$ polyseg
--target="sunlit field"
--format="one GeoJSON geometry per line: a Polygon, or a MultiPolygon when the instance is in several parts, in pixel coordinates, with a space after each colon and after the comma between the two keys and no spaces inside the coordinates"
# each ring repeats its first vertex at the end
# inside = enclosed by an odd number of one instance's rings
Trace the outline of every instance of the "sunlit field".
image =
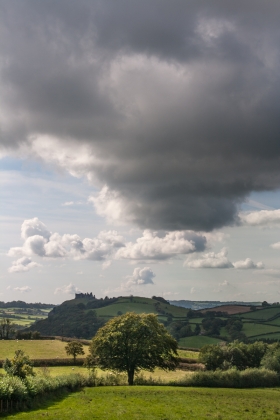
{"type": "Polygon", "coordinates": [[[266,420],[280,419],[280,389],[256,389],[252,390],[193,388],[137,386],[132,387],[121,386],[119,387],[108,387],[86,388],[78,392],[58,397],[44,402],[40,409],[9,415],[9,419],[38,419],[46,416],[49,420],[53,419],[66,420],[70,418],[79,420],[94,419],[101,419],[111,420],[118,419],[129,420],[133,419],[142,420],[170,420],[193,419],[198,420],[209,419],[248,420],[255,419],[266,420]]]}
{"type": "MultiPolygon", "coordinates": [[[[65,347],[67,343],[57,340],[0,340],[0,359],[12,358],[16,350],[21,349],[32,359],[71,358],[71,356],[68,356],[65,351],[65,347]]],[[[88,354],[89,346],[83,346],[85,354],[85,356],[88,354]]]]}

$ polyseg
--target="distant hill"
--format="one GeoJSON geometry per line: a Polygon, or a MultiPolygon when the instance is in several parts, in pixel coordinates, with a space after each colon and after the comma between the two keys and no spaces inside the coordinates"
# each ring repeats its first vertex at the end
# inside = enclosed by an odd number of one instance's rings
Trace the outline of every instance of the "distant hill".
{"type": "Polygon", "coordinates": [[[195,310],[201,310],[211,308],[215,308],[219,306],[228,305],[235,305],[254,306],[260,306],[262,302],[251,302],[229,301],[225,301],[227,302],[219,301],[203,301],[181,300],[169,300],[169,303],[173,305],[195,310]]]}
{"type": "Polygon", "coordinates": [[[232,341],[236,339],[244,341],[267,340],[275,341],[280,339],[280,305],[270,305],[261,307],[259,302],[243,302],[226,302],[226,305],[219,301],[211,302],[174,301],[168,302],[164,298],[154,296],[150,298],[135,296],[123,296],[111,298],[98,299],[91,294],[78,294],[76,298],[64,302],[60,305],[54,307],[48,314],[47,319],[39,320],[29,327],[26,331],[39,331],[41,335],[74,337],[78,338],[91,339],[100,327],[113,317],[129,312],[142,313],[154,313],[183,347],[200,347],[205,344],[223,341],[232,341]],[[195,303],[204,309],[196,310],[188,307],[178,306],[178,302],[188,304],[195,303]],[[209,306],[206,310],[204,305],[209,306]],[[177,305],[171,304],[175,302],[177,305]]]}
{"type": "Polygon", "coordinates": [[[61,335],[65,336],[90,339],[94,336],[98,329],[102,325],[111,318],[128,312],[143,313],[154,313],[158,315],[160,321],[166,324],[175,320],[180,321],[186,321],[188,309],[172,305],[164,299],[160,297],[146,298],[134,296],[113,298],[97,299],[95,297],[87,295],[77,295],[75,299],[63,302],[62,304],[55,307],[49,312],[47,319],[38,321],[27,329],[30,331],[37,331],[44,335],[61,335]]]}
{"type": "Polygon", "coordinates": [[[21,308],[40,309],[50,309],[48,308],[53,307],[56,305],[52,304],[36,303],[28,303],[19,300],[17,301],[6,302],[0,301],[0,308],[21,308]]]}

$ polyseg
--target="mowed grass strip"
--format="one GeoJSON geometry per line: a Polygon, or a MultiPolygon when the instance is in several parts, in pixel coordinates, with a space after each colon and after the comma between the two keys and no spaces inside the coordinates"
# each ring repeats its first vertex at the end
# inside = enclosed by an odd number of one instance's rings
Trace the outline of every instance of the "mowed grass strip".
{"type": "Polygon", "coordinates": [[[55,419],[63,420],[74,419],[85,420],[89,419],[110,420],[120,419],[127,420],[135,419],[140,420],[152,420],[211,419],[229,419],[233,420],[248,419],[274,420],[280,417],[279,389],[256,389],[252,390],[193,388],[137,386],[131,387],[119,386],[121,387],[109,387],[87,388],[60,398],[46,401],[41,409],[9,415],[9,419],[37,419],[47,416],[48,420],[55,419]]]}
{"type": "MultiPolygon", "coordinates": [[[[24,351],[31,359],[42,359],[69,358],[73,357],[67,355],[65,349],[67,343],[59,340],[0,340],[0,359],[12,358],[16,350],[20,349],[24,351]]],[[[89,350],[89,346],[83,346],[85,354],[85,358],[89,350]]]]}

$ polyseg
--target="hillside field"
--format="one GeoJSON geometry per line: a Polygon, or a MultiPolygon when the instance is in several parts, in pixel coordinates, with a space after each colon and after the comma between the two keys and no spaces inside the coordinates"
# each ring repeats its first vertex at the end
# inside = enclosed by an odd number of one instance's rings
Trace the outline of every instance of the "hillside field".
{"type": "Polygon", "coordinates": [[[226,312],[230,315],[241,314],[245,313],[250,312],[250,306],[240,305],[220,305],[222,306],[213,307],[215,308],[204,309],[201,311],[202,313],[209,312],[217,311],[226,312]]]}
{"type": "Polygon", "coordinates": [[[167,319],[168,314],[170,314],[176,318],[183,318],[185,319],[188,312],[186,308],[176,306],[165,303],[160,302],[153,299],[135,296],[131,298],[129,297],[122,297],[118,298],[117,302],[107,306],[101,308],[95,309],[98,316],[112,317],[118,315],[118,312],[125,313],[130,312],[134,312],[138,314],[145,313],[151,313],[160,314],[160,318],[167,319]],[[158,312],[155,307],[156,303],[162,313],[158,312]]]}
{"type": "Polygon", "coordinates": [[[8,307],[4,309],[2,307],[0,310],[0,320],[1,322],[1,318],[5,318],[9,319],[15,324],[22,327],[27,327],[39,320],[46,319],[48,315],[48,314],[52,308],[51,307],[47,309],[29,309],[31,308],[26,309],[10,307],[8,307]]]}
{"type": "Polygon", "coordinates": [[[135,386],[131,387],[123,386],[107,387],[86,388],[78,392],[50,399],[43,403],[40,409],[8,415],[9,419],[38,419],[46,416],[50,420],[86,419],[114,420],[118,419],[129,420],[133,419],[142,420],[175,420],[190,419],[197,420],[216,419],[247,420],[251,419],[258,420],[279,420],[280,414],[279,389],[241,389],[189,388],[162,386],[135,386]]]}
{"type": "MultiPolygon", "coordinates": [[[[280,305],[275,305],[268,307],[260,308],[253,311],[245,312],[240,313],[240,309],[244,309],[244,306],[237,306],[235,311],[231,304],[227,308],[230,315],[227,317],[214,316],[224,321],[237,319],[242,321],[243,325],[241,331],[249,340],[264,339],[280,340],[280,305]]],[[[208,335],[204,335],[207,333],[203,329],[202,322],[203,318],[200,317],[196,318],[191,318],[189,321],[193,331],[194,324],[199,324],[203,335],[183,338],[179,339],[179,345],[183,347],[195,347],[200,348],[205,344],[216,344],[220,341],[226,340],[230,341],[234,340],[230,336],[229,330],[223,326],[220,329],[220,335],[221,339],[214,338],[208,335]]],[[[210,309],[208,312],[219,311],[227,306],[210,309]]],[[[206,311],[203,311],[207,317],[206,311]]]]}
{"type": "MultiPolygon", "coordinates": [[[[232,341],[236,339],[245,339],[256,340],[261,337],[278,340],[280,332],[280,304],[267,307],[258,307],[254,310],[255,306],[235,305],[224,305],[206,310],[195,312],[183,307],[172,305],[160,297],[149,298],[137,296],[121,296],[117,298],[106,298],[96,299],[92,297],[84,296],[64,302],[52,309],[47,320],[37,320],[29,329],[33,331],[38,330],[42,335],[51,336],[63,336],[91,339],[102,325],[113,317],[129,312],[142,313],[153,313],[158,316],[158,320],[164,324],[178,341],[181,347],[200,348],[206,344],[216,344],[222,341],[232,341]],[[244,325],[236,331],[240,333],[240,337],[232,332],[230,325],[231,320],[241,320],[244,325]],[[224,322],[217,330],[207,327],[207,320],[219,317],[218,322],[224,322]],[[229,315],[220,316],[218,312],[227,312],[229,315]],[[184,330],[184,323],[188,325],[189,331],[184,330]],[[192,335],[199,324],[197,335],[192,335]],[[202,322],[207,317],[203,324],[202,322]]],[[[28,322],[27,318],[21,322],[28,322]]],[[[47,312],[42,312],[46,317],[47,312]]]]}
{"type": "Polygon", "coordinates": [[[205,345],[212,344],[217,344],[221,342],[222,340],[211,337],[205,336],[193,336],[189,337],[181,338],[179,341],[179,346],[184,347],[195,348],[199,349],[205,345]]]}
{"type": "Polygon", "coordinates": [[[278,306],[274,306],[254,311],[251,311],[245,314],[239,314],[239,317],[246,319],[252,319],[262,321],[266,321],[273,317],[278,315],[278,313],[280,317],[280,306],[276,305],[278,306]]]}

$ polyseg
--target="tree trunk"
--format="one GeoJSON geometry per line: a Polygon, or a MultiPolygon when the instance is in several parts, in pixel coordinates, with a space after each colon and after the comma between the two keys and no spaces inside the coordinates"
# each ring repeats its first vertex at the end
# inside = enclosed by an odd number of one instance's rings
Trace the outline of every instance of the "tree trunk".
{"type": "Polygon", "coordinates": [[[134,369],[131,369],[127,371],[128,375],[128,385],[133,385],[134,381],[134,369]]]}

